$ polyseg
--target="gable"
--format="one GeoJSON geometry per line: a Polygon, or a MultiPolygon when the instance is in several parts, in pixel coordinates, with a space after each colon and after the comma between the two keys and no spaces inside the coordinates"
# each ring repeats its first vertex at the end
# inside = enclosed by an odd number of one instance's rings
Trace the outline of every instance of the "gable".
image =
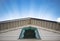
{"type": "Polygon", "coordinates": [[[45,20],[33,18],[27,18],[23,19],[25,18],[21,19],[13,20],[8,21],[0,22],[0,30],[10,29],[13,28],[20,27],[26,25],[34,25],[46,28],[58,31],[60,31],[60,23],[52,21],[45,20]]]}

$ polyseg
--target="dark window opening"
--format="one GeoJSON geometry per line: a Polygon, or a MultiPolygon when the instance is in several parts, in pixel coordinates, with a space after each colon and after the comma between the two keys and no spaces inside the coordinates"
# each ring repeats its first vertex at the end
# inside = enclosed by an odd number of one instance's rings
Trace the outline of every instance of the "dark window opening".
{"type": "Polygon", "coordinates": [[[31,39],[32,38],[36,38],[34,30],[28,29],[30,30],[25,30],[24,35],[24,37],[22,38],[27,38],[31,39]]]}
{"type": "Polygon", "coordinates": [[[30,26],[28,27],[24,27],[21,32],[19,38],[20,39],[41,39],[39,34],[37,28],[35,28],[30,26]]]}

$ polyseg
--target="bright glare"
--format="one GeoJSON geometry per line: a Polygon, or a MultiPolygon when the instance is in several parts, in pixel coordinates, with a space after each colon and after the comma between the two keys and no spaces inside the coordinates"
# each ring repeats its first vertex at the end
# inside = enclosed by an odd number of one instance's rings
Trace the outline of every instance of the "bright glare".
{"type": "Polygon", "coordinates": [[[60,18],[57,18],[57,22],[60,22],[60,18]]]}

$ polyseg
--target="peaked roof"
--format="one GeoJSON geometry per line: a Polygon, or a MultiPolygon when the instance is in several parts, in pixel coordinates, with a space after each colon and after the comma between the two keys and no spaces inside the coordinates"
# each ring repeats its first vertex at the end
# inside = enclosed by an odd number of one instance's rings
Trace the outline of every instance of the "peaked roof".
{"type": "Polygon", "coordinates": [[[47,20],[36,18],[26,17],[28,18],[26,18],[14,19],[12,20],[0,21],[0,23],[12,22],[14,21],[23,20],[32,19],[44,21],[56,23],[60,23],[60,22],[55,21],[47,20]]]}

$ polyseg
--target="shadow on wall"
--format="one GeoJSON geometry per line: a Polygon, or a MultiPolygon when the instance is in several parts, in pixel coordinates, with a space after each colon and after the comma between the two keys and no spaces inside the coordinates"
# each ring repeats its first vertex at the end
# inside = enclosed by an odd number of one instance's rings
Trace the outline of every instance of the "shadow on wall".
{"type": "Polygon", "coordinates": [[[19,39],[41,39],[37,28],[30,26],[22,28],[22,30],[20,34],[19,39]]]}

